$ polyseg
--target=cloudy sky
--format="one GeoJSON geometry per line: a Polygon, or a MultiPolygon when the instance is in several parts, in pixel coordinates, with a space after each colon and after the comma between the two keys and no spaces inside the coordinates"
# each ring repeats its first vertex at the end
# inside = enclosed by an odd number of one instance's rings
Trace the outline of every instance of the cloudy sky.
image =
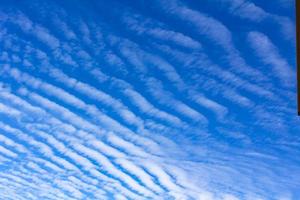
{"type": "Polygon", "coordinates": [[[143,199],[164,200],[300,200],[300,118],[296,116],[295,18],[293,0],[132,0],[43,0],[1,0],[0,8],[0,200],[49,200],[67,200],[71,199],[104,200],[143,199]]]}

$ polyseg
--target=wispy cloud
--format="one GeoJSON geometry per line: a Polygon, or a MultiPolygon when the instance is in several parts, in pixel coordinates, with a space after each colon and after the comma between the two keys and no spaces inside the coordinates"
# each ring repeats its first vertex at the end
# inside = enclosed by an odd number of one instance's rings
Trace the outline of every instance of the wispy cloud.
{"type": "Polygon", "coordinates": [[[294,82],[293,79],[293,75],[294,73],[291,66],[288,63],[279,53],[277,48],[267,36],[261,33],[257,32],[250,32],[248,36],[248,39],[250,44],[257,55],[262,61],[265,64],[270,66],[274,72],[279,78],[284,86],[289,86],[294,82]]]}

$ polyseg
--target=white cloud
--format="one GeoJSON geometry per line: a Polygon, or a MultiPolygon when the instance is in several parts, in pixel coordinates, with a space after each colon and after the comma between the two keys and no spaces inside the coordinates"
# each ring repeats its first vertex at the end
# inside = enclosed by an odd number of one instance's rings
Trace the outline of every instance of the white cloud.
{"type": "Polygon", "coordinates": [[[264,64],[269,65],[276,76],[278,76],[284,86],[291,86],[293,78],[292,78],[294,73],[291,67],[288,63],[279,53],[277,48],[276,47],[267,36],[262,33],[258,32],[250,32],[248,36],[248,39],[251,46],[256,54],[261,60],[264,64]]]}

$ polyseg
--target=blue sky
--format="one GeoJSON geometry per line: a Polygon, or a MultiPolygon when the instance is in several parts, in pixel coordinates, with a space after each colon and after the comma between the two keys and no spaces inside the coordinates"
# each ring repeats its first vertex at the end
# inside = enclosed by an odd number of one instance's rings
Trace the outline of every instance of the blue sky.
{"type": "Polygon", "coordinates": [[[0,6],[0,199],[69,199],[94,199],[217,200],[300,200],[300,121],[296,114],[295,20],[293,0],[262,1],[258,0],[137,0],[133,1],[117,0],[106,1],[52,0],[2,0],[0,6]]]}

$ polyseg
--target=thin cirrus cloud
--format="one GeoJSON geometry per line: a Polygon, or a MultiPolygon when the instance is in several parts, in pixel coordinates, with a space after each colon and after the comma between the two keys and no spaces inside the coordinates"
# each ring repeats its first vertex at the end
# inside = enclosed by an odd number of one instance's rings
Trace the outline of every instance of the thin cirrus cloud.
{"type": "Polygon", "coordinates": [[[293,41],[293,15],[284,15],[284,9],[289,9],[289,1],[276,1],[274,8],[281,3],[286,7],[272,11],[266,4],[255,1],[234,0],[171,1],[127,2],[114,0],[109,2],[99,1],[80,2],[62,1],[4,2],[0,3],[0,118],[0,199],[119,199],[246,200],[261,199],[265,200],[298,199],[300,183],[299,136],[300,129],[299,122],[295,115],[295,77],[293,41]],[[273,32],[274,27],[280,28],[280,32],[273,32]]]}

